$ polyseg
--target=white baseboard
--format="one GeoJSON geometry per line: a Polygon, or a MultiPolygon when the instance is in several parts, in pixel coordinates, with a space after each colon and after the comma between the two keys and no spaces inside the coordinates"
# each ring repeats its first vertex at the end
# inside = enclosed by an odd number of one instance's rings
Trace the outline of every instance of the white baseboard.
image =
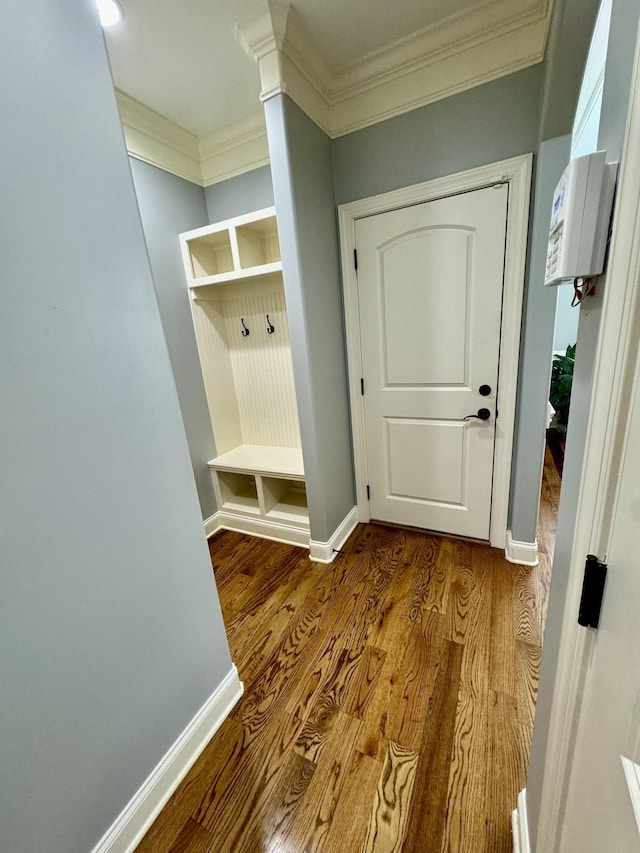
{"type": "Polygon", "coordinates": [[[217,512],[203,521],[204,528],[207,539],[222,529],[219,517],[220,513],[217,512]]]}
{"type": "Polygon", "coordinates": [[[92,853],[132,853],[179,784],[230,712],[244,691],[243,685],[239,680],[237,669],[234,664],[226,677],[193,718],[94,848],[92,853]]]}
{"type": "Polygon", "coordinates": [[[310,542],[310,559],[315,562],[328,563],[332,562],[335,557],[336,552],[341,548],[355,528],[358,522],[358,508],[354,506],[340,524],[328,541],[324,542],[312,540],[310,542]]]}
{"type": "Polygon", "coordinates": [[[520,542],[513,540],[512,535],[508,529],[505,550],[506,559],[512,563],[529,566],[534,566],[538,565],[538,557],[537,540],[532,543],[526,542],[520,542]]]}
{"type": "Polygon", "coordinates": [[[518,809],[513,809],[511,816],[512,837],[513,843],[513,853],[521,853],[521,849],[519,835],[519,820],[518,809]]]}
{"type": "Polygon", "coordinates": [[[621,756],[625,777],[627,784],[637,825],[640,832],[640,766],[624,756],[621,756]]]}
{"type": "Polygon", "coordinates": [[[310,544],[308,529],[300,528],[262,519],[219,511],[204,522],[207,538],[222,529],[231,530],[286,544],[309,548],[310,544]]]}
{"type": "Polygon", "coordinates": [[[528,827],[526,788],[520,792],[518,799],[518,806],[512,813],[512,825],[513,845],[514,853],[531,853],[530,837],[528,827]]]}

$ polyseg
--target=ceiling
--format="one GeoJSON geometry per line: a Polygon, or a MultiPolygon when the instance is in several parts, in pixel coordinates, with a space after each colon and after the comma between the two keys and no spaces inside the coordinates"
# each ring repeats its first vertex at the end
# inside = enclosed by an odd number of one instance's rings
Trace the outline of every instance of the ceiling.
{"type": "Polygon", "coordinates": [[[114,82],[117,88],[184,128],[202,137],[255,111],[259,105],[260,81],[257,65],[238,45],[235,38],[235,25],[238,12],[256,16],[264,12],[262,0],[120,0],[124,10],[124,20],[117,26],[105,31],[114,82]]]}
{"type": "MultiPolygon", "coordinates": [[[[242,25],[267,13],[267,0],[120,0],[125,12],[124,22],[105,33],[116,88],[199,137],[214,133],[256,112],[259,107],[260,79],[257,65],[238,44],[235,33],[236,22],[242,25]]],[[[315,0],[292,0],[299,23],[331,74],[338,74],[389,46],[411,37],[418,31],[468,16],[496,0],[315,0]]]]}

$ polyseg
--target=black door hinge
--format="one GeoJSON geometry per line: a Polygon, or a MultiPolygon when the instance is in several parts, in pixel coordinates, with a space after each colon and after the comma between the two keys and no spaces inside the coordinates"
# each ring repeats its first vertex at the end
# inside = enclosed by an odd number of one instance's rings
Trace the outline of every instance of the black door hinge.
{"type": "Polygon", "coordinates": [[[365,379],[361,378],[361,393],[364,397],[364,380],[365,379]]]}
{"type": "Polygon", "coordinates": [[[601,561],[594,555],[587,555],[585,563],[585,570],[579,610],[578,622],[582,627],[597,628],[599,622],[608,565],[601,561]]]}
{"type": "Polygon", "coordinates": [[[358,262],[357,251],[358,250],[354,249],[354,265],[356,272],[358,269],[358,262]]]}
{"type": "Polygon", "coordinates": [[[370,500],[370,486],[368,485],[366,486],[367,494],[367,499],[370,500]]]}

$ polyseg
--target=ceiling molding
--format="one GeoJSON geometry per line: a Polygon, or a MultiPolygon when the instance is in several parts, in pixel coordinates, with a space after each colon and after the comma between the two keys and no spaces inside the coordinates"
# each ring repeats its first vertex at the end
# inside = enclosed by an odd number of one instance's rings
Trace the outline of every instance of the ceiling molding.
{"type": "Polygon", "coordinates": [[[236,24],[235,33],[236,39],[248,55],[257,62],[265,56],[281,46],[281,44],[277,44],[276,29],[279,18],[272,18],[271,14],[266,14],[242,26],[236,24]]]}
{"type": "Polygon", "coordinates": [[[269,14],[236,31],[238,40],[259,65],[262,86],[261,101],[285,91],[330,137],[334,138],[473,87],[540,62],[544,55],[550,20],[552,0],[492,0],[466,13],[453,15],[389,45],[334,73],[325,64],[294,9],[285,3],[269,2],[269,14]]]}
{"type": "MultiPolygon", "coordinates": [[[[536,64],[543,59],[548,33],[552,0],[491,0],[468,12],[451,16],[384,47],[335,72],[328,67],[307,32],[297,12],[288,2],[269,1],[269,13],[235,30],[237,40],[259,66],[262,102],[284,92],[332,139],[536,64]]],[[[120,91],[116,91],[128,154],[205,187],[270,163],[263,109],[209,136],[200,138],[120,91]]]]}
{"type": "MultiPolygon", "coordinates": [[[[288,55],[283,53],[280,57],[279,66],[282,70],[284,79],[279,84],[274,81],[269,89],[263,90],[260,97],[263,102],[279,92],[287,93],[296,103],[329,137],[334,138],[331,108],[321,93],[308,76],[301,72],[300,68],[288,55]]],[[[261,79],[263,67],[261,62],[261,79]]]]}
{"type": "Polygon", "coordinates": [[[200,138],[120,91],[115,91],[128,153],[134,157],[201,186],[208,186],[270,163],[263,109],[213,134],[200,138]]]}
{"type": "Polygon", "coordinates": [[[312,41],[307,37],[296,10],[287,2],[268,1],[268,13],[243,26],[236,24],[236,39],[248,55],[258,64],[261,81],[260,101],[264,102],[278,94],[287,93],[305,111],[320,128],[330,135],[328,101],[330,93],[325,81],[331,75],[321,59],[312,41]]]}
{"type": "Polygon", "coordinates": [[[245,119],[239,121],[220,131],[199,139],[200,161],[203,185],[208,186],[270,163],[269,156],[264,111],[261,107],[257,112],[245,119]]]}
{"type": "MultiPolygon", "coordinates": [[[[385,47],[369,54],[339,71],[333,81],[333,102],[347,99],[374,86],[381,85],[399,76],[404,76],[493,40],[499,36],[511,33],[542,21],[548,27],[550,16],[550,0],[490,0],[480,7],[451,15],[385,47]]],[[[535,45],[534,52],[544,54],[544,43],[535,45]]]]}
{"type": "Polygon", "coordinates": [[[198,140],[196,136],[178,125],[122,92],[116,89],[116,97],[128,153],[136,158],[198,184],[202,184],[202,175],[198,140]]]}
{"type": "Polygon", "coordinates": [[[499,35],[456,53],[442,57],[431,64],[405,74],[396,76],[380,84],[335,103],[332,108],[332,136],[337,137],[377,123],[425,105],[460,93],[539,63],[544,57],[544,49],[537,48],[540,43],[544,44],[545,22],[539,22],[506,34],[499,35]]]}

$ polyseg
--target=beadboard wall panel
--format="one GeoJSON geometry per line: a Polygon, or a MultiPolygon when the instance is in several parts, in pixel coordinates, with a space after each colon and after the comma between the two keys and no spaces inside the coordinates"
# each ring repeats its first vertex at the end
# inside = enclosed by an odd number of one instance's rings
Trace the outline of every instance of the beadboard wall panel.
{"type": "Polygon", "coordinates": [[[241,444],[300,447],[300,434],[285,299],[281,284],[275,282],[270,285],[246,283],[202,288],[202,295],[193,302],[194,319],[199,345],[202,369],[218,455],[224,453],[241,444]],[[275,330],[271,335],[267,333],[267,314],[275,330]],[[251,334],[243,336],[242,319],[251,334]]]}
{"type": "Polygon", "coordinates": [[[247,444],[300,447],[300,435],[285,300],[282,290],[269,292],[256,288],[253,293],[222,301],[224,314],[228,347],[235,384],[243,441],[247,444]],[[250,331],[250,336],[242,337],[241,317],[250,331]],[[267,332],[267,313],[275,330],[270,336],[267,332]]]}
{"type": "Polygon", "coordinates": [[[242,443],[242,431],[229,351],[227,346],[225,321],[218,302],[204,299],[197,299],[192,302],[193,316],[207,401],[215,438],[217,455],[225,453],[242,443]]]}

